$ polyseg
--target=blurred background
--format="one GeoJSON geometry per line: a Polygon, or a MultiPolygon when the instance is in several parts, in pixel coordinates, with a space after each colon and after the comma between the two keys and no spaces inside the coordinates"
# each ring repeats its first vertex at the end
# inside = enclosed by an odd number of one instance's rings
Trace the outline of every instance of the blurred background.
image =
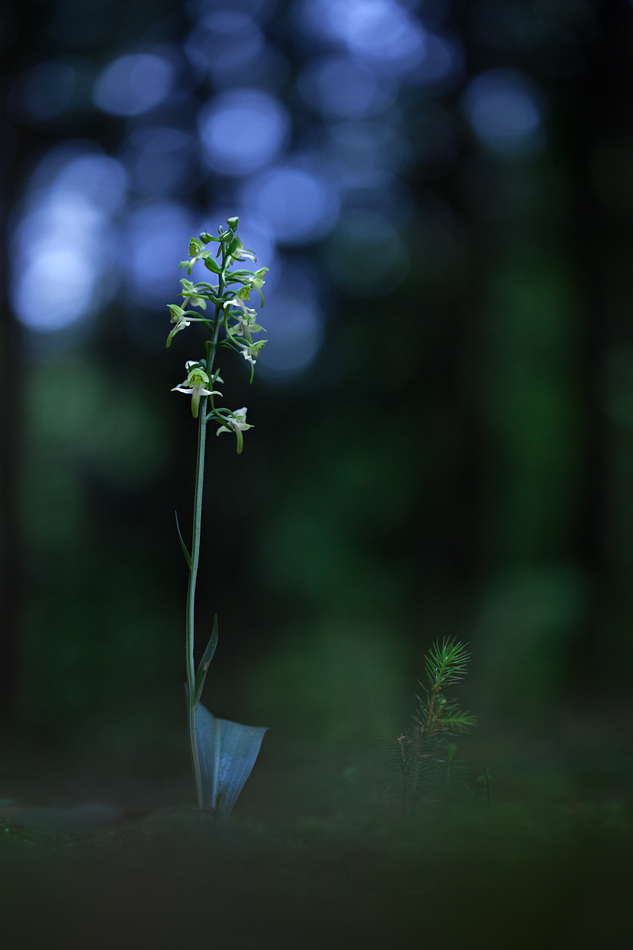
{"type": "Polygon", "coordinates": [[[563,721],[627,708],[633,659],[633,11],[629,0],[6,0],[0,15],[5,116],[0,127],[3,198],[0,460],[0,702],[5,729],[80,748],[97,745],[138,764],[149,747],[186,764],[183,702],[185,569],[174,525],[175,509],[189,538],[196,436],[189,401],[170,391],[201,347],[194,327],[164,345],[189,237],[238,213],[242,240],[270,270],[262,320],[268,340],[252,386],[240,357],[225,351],[221,359],[228,407],[248,406],[250,429],[240,458],[228,436],[209,443],[198,619],[201,646],[218,612],[220,643],[205,695],[215,714],[272,727],[269,742],[346,745],[395,738],[406,724],[426,650],[437,637],[456,636],[472,645],[472,672],[461,697],[477,712],[481,729],[555,731],[563,721]]]}

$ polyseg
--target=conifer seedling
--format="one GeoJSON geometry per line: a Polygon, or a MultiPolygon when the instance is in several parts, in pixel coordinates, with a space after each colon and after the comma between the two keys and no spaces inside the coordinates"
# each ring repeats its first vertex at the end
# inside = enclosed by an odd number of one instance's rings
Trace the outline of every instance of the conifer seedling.
{"type": "Polygon", "coordinates": [[[450,785],[451,772],[454,767],[456,746],[451,739],[469,732],[477,722],[471,712],[462,710],[454,699],[446,695],[446,690],[461,682],[465,676],[471,655],[463,644],[452,639],[433,644],[425,659],[426,683],[419,682],[423,689],[422,696],[416,696],[416,708],[412,718],[410,728],[396,739],[402,776],[402,814],[407,814],[415,802],[425,777],[440,765],[444,765],[446,769],[447,790],[450,785]]]}

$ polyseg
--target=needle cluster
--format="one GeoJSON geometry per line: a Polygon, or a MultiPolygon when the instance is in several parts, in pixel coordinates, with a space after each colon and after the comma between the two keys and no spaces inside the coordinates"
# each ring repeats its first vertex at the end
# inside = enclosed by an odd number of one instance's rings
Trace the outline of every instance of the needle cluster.
{"type": "Polygon", "coordinates": [[[416,697],[416,706],[409,729],[398,737],[397,744],[403,783],[403,812],[407,813],[418,796],[425,776],[444,764],[449,772],[455,753],[455,745],[448,740],[469,732],[477,722],[470,712],[462,710],[454,699],[446,695],[446,691],[460,683],[466,675],[470,654],[460,642],[451,639],[435,642],[425,658],[426,682],[419,682],[423,692],[416,697]]]}

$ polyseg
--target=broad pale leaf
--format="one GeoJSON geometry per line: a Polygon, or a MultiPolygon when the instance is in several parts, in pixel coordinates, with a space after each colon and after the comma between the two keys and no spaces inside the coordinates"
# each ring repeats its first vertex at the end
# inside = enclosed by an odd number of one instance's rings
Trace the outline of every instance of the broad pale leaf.
{"type": "Polygon", "coordinates": [[[255,763],[267,727],[253,727],[214,717],[203,705],[199,703],[196,710],[196,735],[203,790],[203,806],[214,812],[219,819],[227,819],[255,763]]]}

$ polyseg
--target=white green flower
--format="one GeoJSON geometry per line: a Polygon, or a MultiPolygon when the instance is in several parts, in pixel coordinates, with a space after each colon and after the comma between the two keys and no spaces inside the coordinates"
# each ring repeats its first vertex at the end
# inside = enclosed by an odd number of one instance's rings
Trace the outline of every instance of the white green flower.
{"type": "Polygon", "coordinates": [[[239,306],[243,312],[238,314],[234,312],[229,315],[235,322],[230,329],[232,334],[239,336],[243,336],[251,345],[252,341],[251,334],[261,332],[264,328],[256,323],[257,314],[255,310],[245,306],[242,300],[237,297],[226,303],[225,307],[239,306]]]}
{"type": "Polygon", "coordinates": [[[265,328],[255,322],[251,322],[248,318],[243,317],[238,319],[233,329],[237,334],[242,336],[249,341],[249,344],[252,344],[252,339],[251,334],[261,332],[265,330],[265,328]]]}
{"type": "Polygon", "coordinates": [[[190,259],[180,262],[179,268],[186,267],[189,275],[191,275],[193,266],[199,261],[202,260],[207,268],[216,274],[220,274],[220,267],[213,258],[211,251],[205,248],[204,242],[192,237],[190,240],[189,251],[190,259]]]}
{"type": "Polygon", "coordinates": [[[244,302],[244,299],[250,299],[249,296],[244,297],[242,290],[240,290],[235,297],[227,301],[223,305],[225,310],[227,310],[231,307],[238,307],[246,314],[255,314],[255,310],[247,307],[244,302]]]}
{"type": "Polygon", "coordinates": [[[255,361],[264,345],[267,343],[266,339],[261,341],[252,342],[248,345],[238,344],[242,357],[254,366],[255,361]]]}
{"type": "Polygon", "coordinates": [[[243,448],[243,437],[242,433],[253,426],[246,423],[247,408],[244,407],[231,413],[229,417],[225,417],[226,424],[219,427],[216,433],[218,435],[224,432],[235,432],[237,440],[237,453],[240,454],[243,448]]]}
{"type": "Polygon", "coordinates": [[[259,269],[255,272],[249,275],[247,284],[246,284],[244,289],[248,288],[249,296],[245,299],[250,299],[250,291],[254,290],[258,290],[262,299],[262,306],[263,304],[263,296],[261,293],[261,289],[265,282],[263,278],[263,275],[268,272],[268,268],[264,267],[259,269]]]}
{"type": "Polygon", "coordinates": [[[251,368],[250,382],[252,383],[254,377],[255,361],[264,345],[266,344],[266,340],[251,342],[247,345],[243,344],[238,341],[233,341],[238,347],[241,354],[246,361],[250,362],[251,368]]]}
{"type": "Polygon", "coordinates": [[[209,389],[210,380],[209,376],[201,363],[194,361],[187,361],[186,368],[188,375],[185,381],[172,389],[172,391],[176,391],[192,397],[192,414],[194,418],[198,417],[200,400],[202,396],[222,395],[221,393],[209,389]]]}
{"type": "Polygon", "coordinates": [[[235,261],[242,261],[248,258],[255,262],[257,259],[253,251],[246,249],[237,235],[236,234],[231,246],[230,256],[235,261]]]}
{"type": "Polygon", "coordinates": [[[190,321],[186,319],[185,311],[180,307],[176,305],[168,305],[171,316],[171,322],[175,324],[167,339],[166,347],[169,348],[172,340],[176,333],[186,328],[190,325],[190,321]]]}
{"type": "MultiPolygon", "coordinates": [[[[238,291],[236,295],[237,298],[250,301],[250,295],[253,290],[260,290],[263,285],[266,282],[255,274],[249,273],[245,279],[245,283],[243,285],[238,291]]],[[[263,271],[267,271],[264,267],[263,271]]]]}
{"type": "Polygon", "coordinates": [[[206,309],[206,300],[198,294],[196,286],[190,281],[186,279],[181,279],[181,283],[183,287],[182,293],[180,294],[184,299],[185,303],[191,306],[199,307],[204,310],[206,309]]]}

